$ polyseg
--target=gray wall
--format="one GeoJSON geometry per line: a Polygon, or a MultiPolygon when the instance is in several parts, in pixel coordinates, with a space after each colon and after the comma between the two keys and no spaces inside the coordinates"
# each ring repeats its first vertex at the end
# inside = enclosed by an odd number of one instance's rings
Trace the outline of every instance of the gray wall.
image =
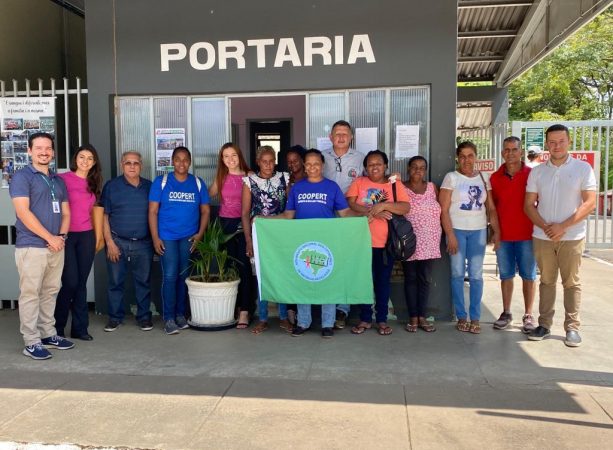
{"type": "MultiPolygon", "coordinates": [[[[90,127],[90,139],[100,150],[106,178],[110,175],[111,155],[114,149],[113,95],[156,94],[205,94],[379,87],[427,84],[431,86],[431,178],[440,184],[446,172],[452,169],[455,132],[457,1],[453,0],[426,2],[419,0],[388,0],[361,2],[346,0],[305,2],[297,0],[281,2],[271,0],[220,2],[185,0],[124,0],[115,3],[115,13],[109,0],[87,0],[86,5],[86,24],[90,127]],[[293,37],[301,55],[302,39],[308,36],[345,36],[345,61],[353,34],[369,34],[377,63],[367,65],[362,59],[353,65],[322,65],[318,56],[312,67],[293,67],[287,64],[281,68],[272,67],[276,45],[266,52],[267,68],[257,68],[253,48],[245,50],[246,69],[236,69],[233,61],[225,71],[215,67],[205,71],[193,70],[186,60],[170,64],[170,72],[160,71],[160,43],[183,43],[189,48],[193,43],[205,41],[214,45],[223,40],[238,40],[293,37]]],[[[441,316],[449,312],[449,275],[447,261],[437,264],[433,303],[439,305],[441,316]]]]}
{"type": "MultiPolygon", "coordinates": [[[[2,0],[0,7],[0,53],[2,60],[0,67],[0,79],[10,83],[13,78],[19,81],[21,90],[25,89],[24,80],[27,78],[34,82],[40,77],[48,84],[48,78],[53,77],[60,81],[62,77],[73,78],[77,76],[86,79],[85,34],[85,20],[48,0],[2,0]]],[[[7,89],[12,89],[12,85],[7,85],[7,89]]]]}

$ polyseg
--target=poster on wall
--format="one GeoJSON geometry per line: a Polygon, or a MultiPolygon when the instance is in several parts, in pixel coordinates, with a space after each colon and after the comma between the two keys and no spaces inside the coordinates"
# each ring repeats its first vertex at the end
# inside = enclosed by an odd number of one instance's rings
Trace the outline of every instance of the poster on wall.
{"type": "Polygon", "coordinates": [[[156,153],[156,172],[163,172],[172,171],[173,168],[171,159],[173,150],[177,147],[181,146],[185,146],[185,128],[157,128],[155,131],[156,153]]]}
{"type": "Polygon", "coordinates": [[[13,173],[29,164],[29,157],[27,153],[27,142],[29,137],[35,133],[46,132],[55,136],[55,97],[13,97],[11,98],[0,98],[0,152],[2,164],[2,173],[1,188],[8,188],[13,173]]]}
{"type": "Polygon", "coordinates": [[[396,159],[404,158],[408,158],[415,156],[419,153],[419,125],[396,125],[396,131],[395,154],[396,159]]]}

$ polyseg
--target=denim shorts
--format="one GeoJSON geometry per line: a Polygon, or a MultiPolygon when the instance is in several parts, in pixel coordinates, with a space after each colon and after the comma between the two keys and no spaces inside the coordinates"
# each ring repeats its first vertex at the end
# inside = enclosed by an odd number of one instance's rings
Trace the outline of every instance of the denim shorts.
{"type": "Polygon", "coordinates": [[[496,251],[501,280],[512,279],[518,269],[520,277],[524,280],[532,281],[536,280],[536,263],[533,251],[533,245],[532,240],[525,240],[523,241],[501,241],[499,249],[496,251]]]}

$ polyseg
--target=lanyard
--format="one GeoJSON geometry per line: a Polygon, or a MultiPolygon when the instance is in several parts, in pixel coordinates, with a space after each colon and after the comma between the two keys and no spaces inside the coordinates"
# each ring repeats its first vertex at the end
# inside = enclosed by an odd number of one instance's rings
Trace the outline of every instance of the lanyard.
{"type": "Polygon", "coordinates": [[[53,202],[54,201],[56,201],[55,192],[55,181],[52,177],[51,179],[50,177],[51,183],[46,176],[41,173],[41,176],[50,189],[51,194],[53,202]]]}

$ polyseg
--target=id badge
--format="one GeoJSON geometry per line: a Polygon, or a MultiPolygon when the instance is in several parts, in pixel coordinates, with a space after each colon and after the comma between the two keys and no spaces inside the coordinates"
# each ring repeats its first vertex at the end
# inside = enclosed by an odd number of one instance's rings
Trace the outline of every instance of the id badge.
{"type": "Polygon", "coordinates": [[[59,201],[53,201],[52,203],[53,213],[59,213],[61,212],[60,208],[60,204],[59,201]]]}

